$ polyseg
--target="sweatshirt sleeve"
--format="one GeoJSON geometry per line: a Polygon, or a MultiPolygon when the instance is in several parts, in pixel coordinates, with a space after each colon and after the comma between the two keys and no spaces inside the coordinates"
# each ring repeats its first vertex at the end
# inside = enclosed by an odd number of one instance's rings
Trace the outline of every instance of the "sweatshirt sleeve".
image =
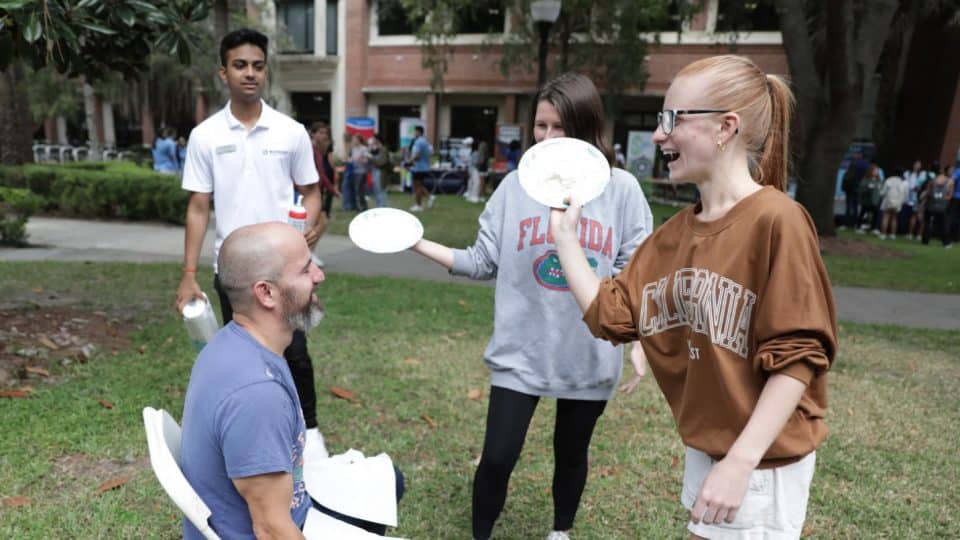
{"type": "Polygon", "coordinates": [[[584,313],[583,320],[593,336],[616,344],[622,344],[637,340],[639,336],[632,311],[630,307],[630,298],[627,283],[629,283],[629,268],[614,278],[606,278],[601,281],[597,295],[584,313]]]}
{"type": "Polygon", "coordinates": [[[802,207],[795,203],[791,208],[774,216],[771,225],[769,270],[768,279],[755,314],[757,347],[754,362],[762,371],[785,374],[807,384],[830,368],[835,357],[837,346],[836,318],[831,285],[820,255],[817,237],[811,218],[802,207]]]}
{"type": "MultiPolygon", "coordinates": [[[[474,245],[465,249],[453,249],[454,263],[450,270],[450,274],[466,276],[476,280],[487,280],[496,277],[499,263],[504,214],[505,197],[504,193],[510,186],[502,185],[492,195],[479,219],[480,228],[474,245]]],[[[503,183],[507,182],[510,178],[505,178],[503,183]]]]}
{"type": "Polygon", "coordinates": [[[621,244],[612,268],[615,276],[627,265],[636,249],[653,231],[653,216],[649,205],[635,177],[627,171],[622,172],[627,178],[627,187],[625,195],[622,200],[620,209],[623,228],[621,235],[621,244]]]}

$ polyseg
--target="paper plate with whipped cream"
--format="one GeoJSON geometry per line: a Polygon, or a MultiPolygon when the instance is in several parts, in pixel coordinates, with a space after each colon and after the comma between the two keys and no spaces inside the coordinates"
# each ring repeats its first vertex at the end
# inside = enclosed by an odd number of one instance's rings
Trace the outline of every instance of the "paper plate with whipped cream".
{"type": "Polygon", "coordinates": [[[573,194],[583,205],[602,194],[610,179],[611,171],[608,161],[596,147],[580,139],[560,137],[545,140],[529,148],[522,156],[518,166],[519,181],[526,193],[536,201],[553,208],[564,208],[568,205],[564,201],[573,194]]]}
{"type": "Polygon", "coordinates": [[[423,226],[417,217],[405,211],[393,208],[373,208],[359,214],[349,223],[348,234],[353,243],[363,250],[374,253],[395,253],[408,249],[418,242],[423,236],[423,226]]]}

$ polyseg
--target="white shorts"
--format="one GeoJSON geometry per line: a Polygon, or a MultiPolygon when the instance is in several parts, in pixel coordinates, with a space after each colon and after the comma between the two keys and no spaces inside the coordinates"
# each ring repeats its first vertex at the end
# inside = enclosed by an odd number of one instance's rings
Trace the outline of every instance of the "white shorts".
{"type": "MultiPolygon", "coordinates": [[[[688,523],[688,530],[695,535],[712,540],[744,540],[753,539],[774,540],[799,539],[802,531],[816,459],[814,451],[799,461],[788,465],[769,469],[757,469],[752,473],[749,486],[735,519],[732,523],[700,524],[688,523]]],[[[691,511],[704,480],[716,461],[702,451],[686,447],[684,478],[681,500],[686,509],[691,511]]]]}

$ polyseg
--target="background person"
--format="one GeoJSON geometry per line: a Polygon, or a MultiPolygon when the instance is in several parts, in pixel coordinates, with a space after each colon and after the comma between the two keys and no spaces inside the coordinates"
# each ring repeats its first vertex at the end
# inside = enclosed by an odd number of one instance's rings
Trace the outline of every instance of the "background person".
{"type": "MultiPolygon", "coordinates": [[[[317,171],[312,158],[313,152],[307,132],[302,125],[268,106],[261,98],[266,79],[268,37],[252,29],[239,29],[225,35],[220,44],[220,77],[229,90],[230,100],[225,107],[194,128],[189,138],[182,188],[191,192],[186,213],[183,276],[177,290],[177,310],[181,311],[187,302],[204,296],[196,279],[196,270],[210,215],[211,200],[217,208],[214,254],[215,262],[225,238],[238,227],[272,221],[285,222],[296,191],[302,195],[307,214],[304,238],[311,248],[320,236],[317,227],[321,203],[317,171]]],[[[308,352],[305,332],[297,330],[284,353],[294,380],[310,439],[317,438],[316,402],[312,362],[308,352]]],[[[220,283],[216,261],[214,267],[214,286],[220,299],[223,324],[232,320],[233,308],[220,283]]]]}
{"type": "Polygon", "coordinates": [[[423,210],[423,198],[427,196],[427,206],[431,208],[435,203],[435,196],[427,191],[424,182],[430,171],[430,158],[433,151],[432,147],[425,137],[423,127],[418,125],[414,127],[415,137],[410,146],[409,158],[406,165],[412,174],[414,205],[410,207],[410,212],[419,212],[423,210]]]}
{"type": "Polygon", "coordinates": [[[949,218],[948,211],[954,189],[950,166],[945,166],[934,180],[927,182],[924,192],[921,197],[924,202],[924,222],[922,238],[923,245],[929,244],[931,236],[935,234],[939,236],[944,247],[951,248],[952,244],[948,233],[949,229],[949,218]]]}
{"type": "Polygon", "coordinates": [[[368,147],[370,155],[373,192],[377,207],[389,207],[386,189],[386,184],[390,176],[393,172],[393,164],[389,150],[384,144],[382,139],[378,134],[374,134],[369,141],[368,147]]]}
{"type": "MultiPolygon", "coordinates": [[[[590,336],[581,322],[577,307],[568,294],[547,228],[549,209],[525,194],[515,172],[508,175],[492,195],[481,216],[479,233],[473,247],[455,250],[425,239],[411,248],[455,273],[477,279],[496,278],[494,331],[483,357],[491,371],[491,385],[483,450],[473,483],[472,531],[474,539],[488,539],[506,500],[509,479],[521,452],[530,420],[541,397],[558,399],[554,439],[555,466],[552,487],[554,514],[551,540],[564,540],[573,524],[587,477],[589,444],[597,421],[615,390],[623,367],[623,350],[590,336]]],[[[601,276],[615,276],[652,229],[652,214],[635,177],[615,167],[604,193],[584,207],[584,238],[596,271],[601,276]]],[[[537,142],[560,136],[577,138],[596,146],[612,164],[614,155],[604,138],[603,104],[592,81],[579,74],[565,74],[549,82],[538,92],[532,130],[537,142]]],[[[638,372],[643,369],[640,347],[635,347],[631,358],[638,372]]]]}
{"type": "Polygon", "coordinates": [[[904,204],[906,200],[908,192],[908,185],[905,179],[898,176],[889,176],[884,182],[881,192],[882,200],[880,208],[883,216],[880,231],[880,238],[885,237],[892,240],[896,238],[898,213],[900,209],[904,204]]]}
{"type": "Polygon", "coordinates": [[[367,178],[370,168],[370,153],[363,139],[358,133],[353,136],[350,152],[350,158],[351,170],[350,181],[356,201],[356,208],[360,211],[366,211],[368,207],[366,199],[367,183],[367,178]]]}
{"type": "Polygon", "coordinates": [[[825,438],[826,375],[836,353],[836,318],[829,279],[820,256],[818,240],[810,215],[783,192],[787,179],[789,129],[793,97],[787,84],[777,76],[766,75],[748,58],[729,55],[702,59],[684,67],[671,83],[653,140],[667,158],[671,181],[696,183],[702,201],[678,213],[640,245],[627,267],[617,276],[601,279],[591,270],[575,232],[582,213],[575,199],[566,211],[552,210],[551,229],[570,288],[593,334],[616,343],[640,339],[652,371],[669,404],[686,451],[681,502],[690,512],[689,531],[696,538],[800,538],[815,464],[815,450],[825,438]]]}
{"type": "Polygon", "coordinates": [[[161,130],[161,135],[155,142],[155,146],[153,151],[154,165],[154,171],[165,174],[176,174],[180,168],[175,137],[176,131],[171,127],[166,127],[161,130]]]}

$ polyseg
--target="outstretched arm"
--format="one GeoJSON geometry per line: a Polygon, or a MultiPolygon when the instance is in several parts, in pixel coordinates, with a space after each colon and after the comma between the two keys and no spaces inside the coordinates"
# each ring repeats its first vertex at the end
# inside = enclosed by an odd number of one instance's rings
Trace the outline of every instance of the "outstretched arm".
{"type": "Polygon", "coordinates": [[[425,239],[420,239],[411,249],[415,252],[439,264],[449,270],[453,267],[454,261],[454,255],[452,249],[444,245],[425,239]]]}

